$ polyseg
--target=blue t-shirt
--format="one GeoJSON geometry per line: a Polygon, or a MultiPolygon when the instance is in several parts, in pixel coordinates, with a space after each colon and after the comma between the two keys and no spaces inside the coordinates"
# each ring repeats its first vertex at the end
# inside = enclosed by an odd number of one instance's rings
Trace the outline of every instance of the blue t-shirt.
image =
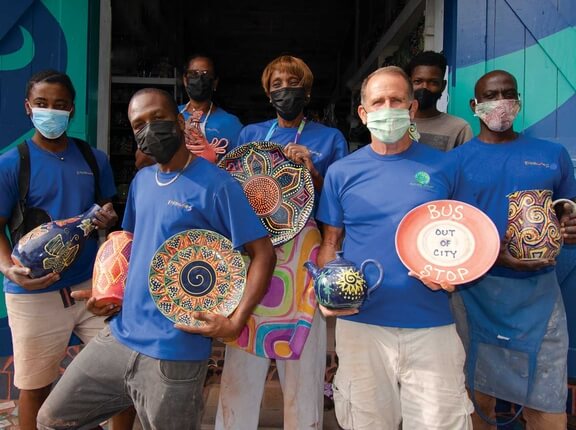
{"type": "MultiPolygon", "coordinates": [[[[95,201],[95,194],[93,173],[76,144],[69,139],[66,149],[60,153],[54,154],[43,150],[29,138],[26,142],[30,152],[30,181],[27,206],[41,208],[49,214],[52,220],[60,220],[74,217],[89,209],[95,201]]],[[[30,291],[17,285],[5,277],[4,282],[4,291],[8,293],[30,294],[54,291],[81,283],[92,277],[93,264],[97,250],[97,240],[88,239],[83,250],[72,265],[61,274],[61,279],[46,289],[30,291]]],[[[17,148],[13,148],[0,157],[0,217],[9,219],[19,198],[18,179],[20,164],[19,154],[17,148]]],[[[116,193],[112,171],[106,155],[102,151],[92,148],[99,167],[101,197],[108,200],[116,193]]]]}
{"type": "MultiPolygon", "coordinates": [[[[346,140],[342,134],[338,129],[325,126],[311,121],[306,123],[301,135],[298,143],[305,146],[310,150],[312,157],[312,162],[320,175],[325,176],[328,168],[332,163],[348,154],[348,148],[346,140]]],[[[238,139],[238,146],[255,141],[263,141],[276,120],[270,120],[260,123],[251,124],[243,128],[238,139]]],[[[276,127],[269,141],[279,144],[286,145],[295,139],[298,127],[288,128],[276,127]]]]}
{"type": "MultiPolygon", "coordinates": [[[[205,125],[205,132],[207,140],[210,144],[214,138],[220,139],[224,138],[228,140],[227,151],[237,146],[237,142],[238,136],[243,126],[239,119],[234,115],[227,112],[219,107],[215,106],[212,112],[211,112],[205,125]]],[[[190,117],[190,113],[185,110],[186,105],[184,104],[178,107],[184,118],[186,120],[190,117]]],[[[206,118],[206,114],[203,114],[200,120],[202,123],[206,118]]]]}
{"type": "MultiPolygon", "coordinates": [[[[508,218],[508,194],[516,191],[536,189],[553,190],[553,199],[576,197],[576,183],[573,164],[567,151],[562,145],[525,136],[520,134],[517,139],[505,143],[491,144],[483,142],[476,138],[453,150],[451,154],[455,157],[460,173],[456,189],[455,198],[469,203],[477,207],[487,214],[495,224],[502,240],[505,236],[508,218]]],[[[520,278],[527,277],[553,270],[553,266],[537,272],[521,272],[495,265],[490,271],[493,275],[520,278]]]]}
{"type": "MultiPolygon", "coordinates": [[[[174,183],[163,187],[157,185],[155,178],[157,165],[147,167],[138,172],[130,187],[123,223],[123,229],[134,233],[130,263],[122,310],[111,322],[112,333],[122,343],[132,349],[157,359],[178,360],[199,360],[206,359],[210,356],[211,338],[189,334],[174,328],[172,322],[159,312],[149,292],[148,277],[152,258],[157,250],[169,237],[188,229],[205,229],[217,232],[232,240],[234,248],[268,235],[250,206],[239,184],[228,173],[198,156],[174,183]]],[[[163,184],[176,175],[159,172],[159,179],[163,184]]]]}
{"type": "MultiPolygon", "coordinates": [[[[344,257],[352,261],[359,267],[365,259],[375,259],[382,265],[384,272],[383,284],[363,303],[358,314],[345,318],[353,321],[383,326],[410,328],[421,328],[445,325],[453,322],[447,295],[444,291],[432,291],[416,279],[408,276],[408,270],[399,259],[395,247],[395,236],[398,225],[406,213],[415,207],[433,200],[451,198],[456,176],[454,165],[444,153],[421,144],[414,142],[407,150],[399,154],[391,155],[379,155],[368,145],[335,163],[328,169],[320,201],[317,217],[323,223],[343,229],[345,233],[343,245],[344,257]]],[[[367,283],[371,286],[377,277],[377,271],[370,264],[367,268],[367,283]]]]}

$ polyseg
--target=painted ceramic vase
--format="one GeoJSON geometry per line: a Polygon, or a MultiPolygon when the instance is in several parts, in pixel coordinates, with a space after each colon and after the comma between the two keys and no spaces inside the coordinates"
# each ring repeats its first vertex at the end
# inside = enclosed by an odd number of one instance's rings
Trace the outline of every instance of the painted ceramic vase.
{"type": "Polygon", "coordinates": [[[97,304],[101,305],[113,303],[119,305],[122,303],[128,270],[130,256],[132,246],[133,234],[126,231],[116,231],[109,234],[108,238],[99,249],[95,261],[92,280],[92,296],[97,299],[97,304]]]}
{"type": "Polygon", "coordinates": [[[359,269],[350,261],[343,258],[343,252],[339,251],[335,260],[328,263],[320,270],[312,261],[307,261],[304,265],[314,279],[314,288],[318,302],[326,308],[337,309],[352,309],[359,308],[370,293],[376,289],[381,285],[383,278],[383,270],[380,263],[371,259],[365,260],[361,265],[359,269]],[[378,279],[370,286],[367,285],[364,275],[367,264],[373,264],[377,269],[379,273],[378,279]]]}
{"type": "Polygon", "coordinates": [[[563,243],[563,239],[560,230],[560,224],[554,209],[555,204],[567,202],[576,207],[572,201],[565,199],[552,200],[552,190],[525,190],[511,193],[507,196],[509,201],[508,214],[508,222],[506,234],[509,239],[508,250],[513,257],[524,260],[539,259],[545,258],[550,259],[556,258],[560,251],[563,243]]]}
{"type": "Polygon", "coordinates": [[[31,278],[38,278],[53,272],[60,273],[70,267],[80,253],[90,235],[95,229],[93,221],[96,212],[101,209],[99,205],[95,204],[82,214],[72,218],[54,221],[40,225],[22,237],[14,248],[11,257],[15,264],[29,268],[31,278]]]}

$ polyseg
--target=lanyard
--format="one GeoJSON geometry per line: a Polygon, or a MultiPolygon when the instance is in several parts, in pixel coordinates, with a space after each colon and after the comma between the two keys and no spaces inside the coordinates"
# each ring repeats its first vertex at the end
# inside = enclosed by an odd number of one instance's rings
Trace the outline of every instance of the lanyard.
{"type": "MultiPolygon", "coordinates": [[[[207,122],[212,110],[213,104],[213,102],[211,102],[208,110],[203,121],[199,124],[200,128],[200,129],[204,135],[205,137],[206,135],[206,126],[207,122]]],[[[189,105],[189,101],[179,113],[183,113],[188,110],[187,109],[189,105]]]]}
{"type": "MultiPolygon", "coordinates": [[[[304,128],[306,123],[306,117],[304,117],[301,122],[298,128],[294,139],[294,143],[297,144],[304,128]]],[[[268,131],[268,132],[264,140],[269,142],[271,138],[275,131],[278,126],[278,120],[276,119],[272,124],[268,131]]]]}

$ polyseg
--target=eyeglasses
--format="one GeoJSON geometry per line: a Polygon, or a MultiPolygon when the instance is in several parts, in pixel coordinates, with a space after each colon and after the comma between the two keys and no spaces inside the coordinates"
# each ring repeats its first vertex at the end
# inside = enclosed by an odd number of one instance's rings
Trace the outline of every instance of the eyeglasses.
{"type": "Polygon", "coordinates": [[[186,78],[196,78],[205,75],[212,77],[213,75],[211,71],[207,70],[187,70],[186,74],[186,78]]]}

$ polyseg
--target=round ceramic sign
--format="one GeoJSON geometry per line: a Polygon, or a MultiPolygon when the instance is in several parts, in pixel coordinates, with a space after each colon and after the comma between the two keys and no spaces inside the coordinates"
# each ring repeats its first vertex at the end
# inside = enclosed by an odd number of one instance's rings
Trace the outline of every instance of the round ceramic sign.
{"type": "Polygon", "coordinates": [[[499,253],[500,241],[498,232],[494,224],[482,211],[468,204],[453,200],[437,200],[419,206],[408,212],[399,224],[396,234],[396,250],[403,264],[410,270],[423,276],[430,277],[433,282],[448,282],[455,285],[466,283],[475,280],[487,272],[494,263],[499,253]]]}

